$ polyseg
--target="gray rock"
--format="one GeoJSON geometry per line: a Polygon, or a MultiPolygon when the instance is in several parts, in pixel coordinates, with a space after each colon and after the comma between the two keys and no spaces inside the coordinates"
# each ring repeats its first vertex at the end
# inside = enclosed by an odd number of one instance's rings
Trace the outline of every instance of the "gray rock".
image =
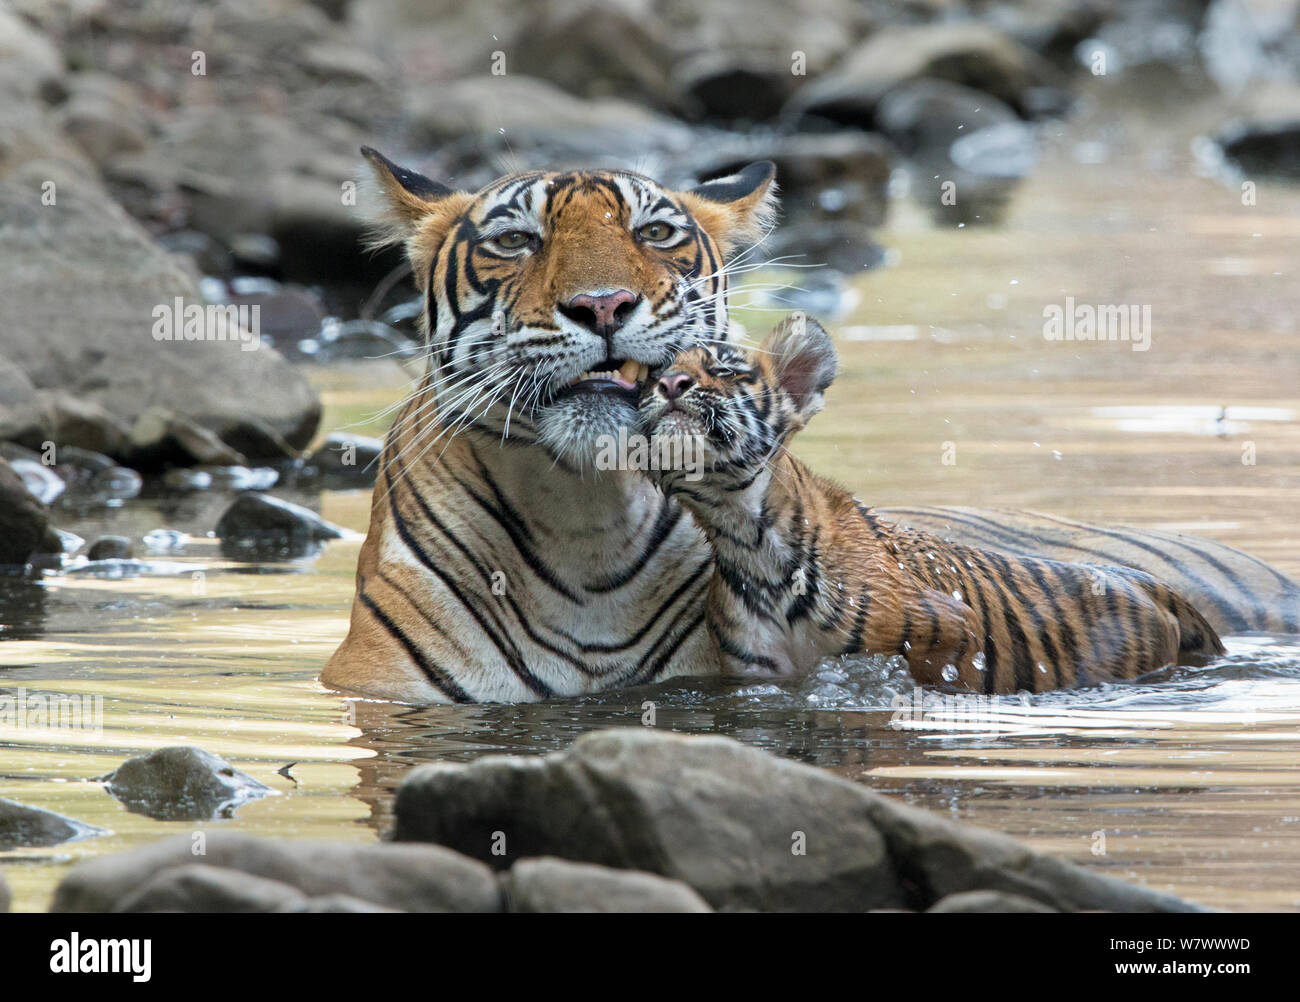
{"type": "Polygon", "coordinates": [[[187,746],[172,746],[129,759],[111,773],[98,779],[104,783],[107,791],[130,811],[157,819],[198,821],[231,816],[236,808],[249,800],[263,797],[274,792],[270,787],[235,769],[223,759],[201,749],[187,746]]]}
{"type": "Polygon", "coordinates": [[[298,913],[399,913],[400,909],[382,906],[345,894],[329,894],[288,903],[274,910],[281,912],[298,913]]]}
{"type": "Polygon", "coordinates": [[[10,95],[6,100],[28,99],[61,91],[64,74],[63,59],[51,41],[30,27],[7,6],[0,9],[0,94],[10,95]]]}
{"type": "Polygon", "coordinates": [[[188,834],[167,839],[134,851],[99,857],[74,867],[57,887],[50,910],[57,912],[107,912],[159,870],[200,862],[209,867],[228,868],[291,886],[310,898],[341,894],[388,908],[417,912],[493,912],[502,910],[502,892],[490,867],[438,846],[340,843],[259,838],[235,832],[206,832],[202,854],[195,854],[195,843],[188,834]]]}
{"type": "Polygon", "coordinates": [[[67,487],[67,481],[58,473],[42,462],[24,457],[9,459],[10,468],[21,480],[26,490],[35,500],[43,505],[51,504],[63,494],[67,487]]]}
{"type": "Polygon", "coordinates": [[[1047,906],[1036,900],[1011,893],[992,891],[970,891],[950,895],[941,899],[927,910],[931,913],[1057,913],[1058,909],[1047,906]]]}
{"type": "Polygon", "coordinates": [[[77,144],[94,163],[102,165],[118,154],[144,150],[147,144],[148,122],[139,110],[141,101],[131,85],[106,75],[94,73],[78,73],[69,78],[70,95],[59,110],[58,118],[65,134],[77,144]]]}
{"type": "MultiPolygon", "coordinates": [[[[159,341],[153,336],[157,309],[172,309],[178,296],[185,306],[204,304],[195,280],[114,203],[81,153],[59,138],[58,128],[32,107],[0,101],[0,252],[0,330],[4,331],[4,354],[38,389],[71,394],[98,404],[128,426],[149,407],[161,407],[209,429],[255,417],[302,446],[313,436],[320,415],[318,399],[302,374],[266,345],[252,351],[233,341],[159,341]]],[[[252,143],[237,143],[244,156],[252,143]]]]}
{"type": "Polygon", "coordinates": [[[62,392],[45,394],[52,417],[52,429],[49,438],[57,444],[61,462],[64,448],[74,447],[102,454],[121,456],[128,452],[130,425],[99,402],[62,392]]]}
{"type": "Polygon", "coordinates": [[[45,505],[30,493],[24,481],[4,459],[0,457],[0,565],[22,565],[35,553],[56,553],[61,551],[61,543],[50,525],[45,505]]]}
{"type": "Polygon", "coordinates": [[[946,154],[956,140],[977,130],[1016,121],[1018,117],[1009,105],[988,93],[946,80],[924,78],[905,82],[883,95],[875,111],[875,124],[905,155],[925,157],[946,154]]]}
{"type": "Polygon", "coordinates": [[[277,911],[304,901],[306,897],[301,891],[287,884],[237,870],[198,863],[188,863],[167,868],[147,879],[143,885],[127,894],[113,905],[113,912],[249,913],[277,911]]]}
{"type": "Polygon", "coordinates": [[[151,466],[169,462],[188,464],[227,465],[242,465],[249,462],[244,455],[229,445],[213,430],[163,407],[151,407],[138,415],[130,431],[130,452],[140,463],[151,466]]]}
{"type": "Polygon", "coordinates": [[[89,560],[120,559],[129,559],[133,557],[133,543],[128,537],[115,535],[105,535],[96,540],[87,551],[87,556],[89,560]]]}
{"type": "Polygon", "coordinates": [[[1015,108],[1023,107],[1027,91],[1060,83],[1061,74],[1035,53],[989,26],[971,21],[947,21],[928,24],[891,26],[869,36],[832,71],[813,80],[793,95],[787,110],[795,116],[812,115],[850,124],[871,123],[879,101],[892,89],[905,82],[925,77],[944,79],[989,93],[1015,108]]]}
{"type": "Polygon", "coordinates": [[[785,762],[721,737],[686,738],[645,728],[587,733],[566,752],[537,758],[488,757],[464,766],[432,765],[412,770],[397,792],[395,839],[437,841],[500,867],[520,858],[543,855],[653,873],[686,882],[716,909],[849,911],[908,905],[909,899],[896,879],[885,841],[867,817],[869,793],[821,770],[785,762]],[[503,834],[507,851],[503,857],[491,852],[503,834]],[[807,842],[806,856],[792,852],[800,840],[807,842]]]}
{"type": "Polygon", "coordinates": [[[0,441],[17,441],[34,446],[49,438],[53,424],[53,419],[46,401],[22,369],[6,358],[0,355],[0,441]]]}
{"type": "Polygon", "coordinates": [[[409,124],[407,142],[413,149],[440,149],[440,162],[432,166],[411,163],[432,176],[454,176],[459,187],[474,188],[499,174],[496,156],[508,153],[516,167],[557,169],[600,166],[638,167],[650,153],[683,157],[697,145],[697,136],[689,126],[618,98],[585,99],[569,94],[544,80],[519,74],[511,75],[469,77],[444,84],[433,90],[409,91],[406,118],[409,124]]]}
{"type": "Polygon", "coordinates": [[[222,542],[222,551],[230,556],[264,557],[278,555],[291,556],[314,552],[322,541],[341,538],[343,530],[306,508],[259,492],[248,492],[238,496],[221,516],[215,530],[222,542]]]}
{"type": "Polygon", "coordinates": [[[870,817],[887,841],[901,876],[918,889],[920,898],[928,904],[965,891],[987,890],[1027,897],[1060,911],[1181,912],[1205,910],[1173,896],[1143,888],[1031,850],[1009,836],[954,822],[932,813],[871,794],[869,808],[870,817]]]}
{"type": "Polygon", "coordinates": [[[1300,117],[1267,121],[1252,120],[1235,122],[1223,128],[1217,138],[1225,156],[1247,175],[1280,177],[1290,179],[1300,179],[1300,117]]]}
{"type": "Polygon", "coordinates": [[[1027,897],[1059,910],[1184,911],[1196,906],[1033,852],[1009,837],[957,824],[881,796],[860,785],[815,768],[780,759],[721,737],[687,737],[638,728],[584,734],[565,752],[534,758],[489,757],[466,765],[430,764],[411,771],[397,791],[395,839],[436,841],[501,867],[524,857],[544,855],[654,873],[686,882],[715,908],[818,911],[929,907],[950,894],[987,889],[1027,897]]]}
{"type": "Polygon", "coordinates": [[[378,462],[384,445],[383,440],[335,432],[330,435],[304,459],[304,470],[332,480],[346,480],[362,485],[373,483],[378,471],[378,462]]]}
{"type": "Polygon", "coordinates": [[[517,912],[560,913],[708,912],[712,910],[698,894],[683,882],[646,873],[571,862],[553,858],[519,860],[503,878],[508,910],[517,912]]]}
{"type": "Polygon", "coordinates": [[[0,851],[23,847],[47,847],[106,833],[104,830],[47,810],[0,798],[0,851]]]}

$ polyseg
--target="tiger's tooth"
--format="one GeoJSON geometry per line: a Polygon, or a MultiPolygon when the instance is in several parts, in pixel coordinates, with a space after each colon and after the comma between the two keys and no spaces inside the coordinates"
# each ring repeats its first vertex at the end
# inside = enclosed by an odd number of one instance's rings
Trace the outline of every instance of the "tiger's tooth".
{"type": "Polygon", "coordinates": [[[617,375],[625,382],[630,383],[637,381],[641,366],[638,362],[629,359],[625,361],[618,371],[617,375]]]}
{"type": "Polygon", "coordinates": [[[645,363],[640,363],[638,367],[638,372],[636,381],[639,383],[645,382],[648,376],[649,370],[649,366],[645,363]]]}

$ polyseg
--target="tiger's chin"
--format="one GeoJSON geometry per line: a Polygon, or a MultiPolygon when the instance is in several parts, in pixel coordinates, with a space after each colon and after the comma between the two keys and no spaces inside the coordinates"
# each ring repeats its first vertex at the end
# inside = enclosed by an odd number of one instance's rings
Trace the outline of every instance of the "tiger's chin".
{"type": "Polygon", "coordinates": [[[637,415],[634,398],[627,399],[616,394],[583,392],[567,395],[536,411],[534,419],[540,445],[557,461],[584,473],[603,473],[597,461],[603,450],[607,450],[609,441],[618,439],[621,433],[625,436],[634,430],[637,415]]]}

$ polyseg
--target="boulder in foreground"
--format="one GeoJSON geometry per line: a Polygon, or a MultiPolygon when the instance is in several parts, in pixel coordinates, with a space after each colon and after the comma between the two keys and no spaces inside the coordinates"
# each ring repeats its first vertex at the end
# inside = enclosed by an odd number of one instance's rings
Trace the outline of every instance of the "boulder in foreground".
{"type": "Polygon", "coordinates": [[[583,734],[567,751],[537,758],[488,757],[466,765],[431,764],[412,770],[397,792],[395,839],[437,842],[501,868],[525,856],[543,855],[649,872],[686,883],[717,910],[861,911],[884,908],[925,910],[951,895],[978,890],[1014,895],[1060,911],[1099,910],[1157,912],[1198,910],[1193,905],[1030,850],[1010,837],[960,824],[902,804],[824,770],[785,760],[722,737],[687,737],[640,727],[583,734]]]}

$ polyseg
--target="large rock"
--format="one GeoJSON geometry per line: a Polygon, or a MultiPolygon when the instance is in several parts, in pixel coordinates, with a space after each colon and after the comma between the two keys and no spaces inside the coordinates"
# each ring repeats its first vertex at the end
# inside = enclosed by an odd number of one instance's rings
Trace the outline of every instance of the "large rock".
{"type": "Polygon", "coordinates": [[[711,912],[705,901],[686,884],[651,874],[572,862],[551,858],[519,860],[503,879],[509,910],[519,912],[564,913],[711,912]]]}
{"type": "Polygon", "coordinates": [[[40,33],[32,29],[16,14],[5,7],[0,7],[0,94],[9,94],[9,100],[62,96],[63,61],[54,45],[40,33]]]}
{"type": "Polygon", "coordinates": [[[234,768],[220,757],[198,748],[174,745],[129,759],[111,773],[100,778],[108,792],[130,811],[157,819],[199,821],[231,816],[236,808],[249,800],[263,797],[273,792],[271,788],[234,768]]]}
{"type": "Polygon", "coordinates": [[[514,74],[470,77],[407,95],[407,143],[414,149],[437,149],[439,154],[430,176],[451,177],[457,186],[474,189],[500,175],[500,156],[507,155],[515,168],[559,169],[600,166],[643,168],[646,156],[682,157],[692,150],[698,141],[695,132],[686,125],[619,98],[582,99],[538,78],[514,74]]]}
{"type": "Polygon", "coordinates": [[[315,430],[321,410],[315,394],[302,376],[266,345],[250,351],[242,341],[156,341],[156,308],[204,303],[194,280],[112,201],[80,154],[58,139],[50,123],[34,111],[0,103],[0,337],[6,357],[21,369],[37,389],[67,392],[100,405],[127,425],[149,407],[161,406],[218,431],[259,419],[299,446],[307,444],[315,430]]]}
{"type": "Polygon", "coordinates": [[[976,22],[940,22],[932,24],[888,27],[870,36],[831,71],[814,79],[794,94],[787,109],[794,115],[813,115],[839,122],[861,125],[871,123],[879,100],[897,85],[923,77],[944,79],[986,92],[1025,112],[1033,104],[1032,90],[1061,84],[1061,74],[1031,50],[990,27],[976,22]]]}
{"type": "Polygon", "coordinates": [[[270,912],[297,905],[306,900],[306,895],[288,884],[232,869],[197,863],[189,863],[165,869],[149,878],[142,886],[128,893],[113,905],[114,912],[142,912],[225,913],[270,912]]]}
{"type": "Polygon", "coordinates": [[[360,844],[268,839],[225,831],[206,833],[201,854],[190,835],[176,836],[130,852],[99,857],[72,868],[56,890],[50,910],[57,912],[105,912],[113,910],[160,870],[200,863],[208,867],[230,869],[287,885],[311,898],[340,894],[392,909],[420,912],[494,912],[502,909],[502,891],[489,867],[439,846],[360,844]]]}
{"type": "Polygon", "coordinates": [[[0,565],[24,565],[34,553],[57,553],[61,548],[59,538],[50,526],[46,506],[30,493],[22,478],[16,473],[5,459],[0,458],[0,565]]]}
{"type": "Polygon", "coordinates": [[[0,798],[0,851],[21,847],[47,847],[96,835],[105,834],[103,830],[54,812],[0,798]]]}
{"type": "Polygon", "coordinates": [[[0,441],[17,441],[34,446],[45,440],[50,433],[53,422],[49,404],[31,382],[23,370],[7,359],[0,355],[0,441]]]}
{"type": "Polygon", "coordinates": [[[716,909],[845,911],[908,906],[911,900],[896,878],[887,845],[866,814],[865,790],[814,769],[785,763],[726,739],[677,737],[648,730],[618,730],[584,735],[565,753],[536,758],[486,758],[465,766],[437,765],[413,770],[397,791],[395,839],[436,841],[499,866],[530,856],[544,855],[654,873],[687,883],[716,909]],[[801,838],[807,845],[806,856],[794,852],[801,838]],[[505,855],[493,855],[503,838],[505,855]]]}
{"type": "Polygon", "coordinates": [[[245,233],[267,234],[275,239],[286,276],[314,281],[347,278],[367,267],[359,246],[365,225],[345,187],[356,182],[359,166],[358,147],[373,138],[367,131],[340,119],[282,115],[257,109],[218,105],[192,108],[165,123],[158,141],[144,152],[114,156],[104,170],[132,213],[147,217],[150,205],[162,201],[180,206],[190,225],[230,245],[245,233]]]}
{"type": "Polygon", "coordinates": [[[1195,906],[1032,851],[1009,837],[956,823],[883,797],[860,785],[815,768],[780,759],[725,738],[680,736],[647,729],[618,729],[585,734],[564,752],[535,758],[488,757],[467,765],[435,764],[412,770],[397,792],[395,839],[436,841],[500,867],[527,856],[544,855],[650,872],[686,882],[716,909],[840,911],[892,908],[926,909],[953,893],[983,890],[1015,894],[1059,910],[1194,911],[1195,906]]]}

